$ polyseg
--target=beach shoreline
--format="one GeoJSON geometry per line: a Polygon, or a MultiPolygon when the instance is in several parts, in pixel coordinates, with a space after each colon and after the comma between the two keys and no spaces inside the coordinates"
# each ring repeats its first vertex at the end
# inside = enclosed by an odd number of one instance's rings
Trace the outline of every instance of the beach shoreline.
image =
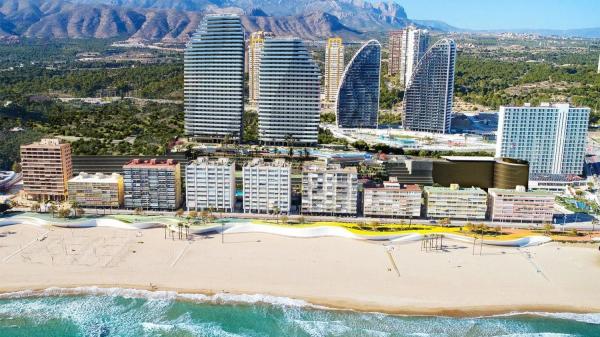
{"type": "Polygon", "coordinates": [[[17,225],[1,229],[12,234],[0,238],[0,294],[0,298],[10,298],[11,293],[24,292],[28,295],[93,294],[92,288],[105,295],[144,292],[143,296],[157,296],[164,292],[174,292],[168,297],[178,300],[196,300],[193,295],[203,295],[201,301],[212,303],[211,296],[221,301],[244,302],[266,297],[265,303],[303,303],[308,308],[406,315],[473,317],[535,312],[554,313],[600,313],[600,293],[595,280],[600,279],[600,257],[595,246],[566,246],[556,243],[524,248],[498,247],[476,247],[464,242],[448,240],[441,251],[422,251],[418,242],[401,243],[390,248],[382,243],[331,237],[303,239],[260,233],[229,234],[222,240],[220,235],[195,236],[192,240],[165,239],[164,229],[151,229],[140,231],[110,228],[71,229],[17,225]],[[47,238],[38,240],[42,233],[47,238]]]}
{"type": "Polygon", "coordinates": [[[371,313],[401,316],[428,316],[462,318],[488,317],[512,315],[558,314],[562,313],[575,314],[600,314],[600,306],[594,308],[562,305],[546,306],[534,305],[504,306],[484,305],[477,307],[418,308],[406,308],[369,306],[358,303],[329,301],[315,298],[293,298],[271,294],[253,294],[228,292],[224,293],[191,289],[163,288],[135,285],[129,285],[122,287],[111,285],[72,285],[66,287],[44,286],[25,288],[0,289],[0,300],[6,299],[29,298],[41,298],[51,296],[113,296],[131,298],[140,298],[167,299],[185,302],[216,304],[245,304],[249,305],[256,304],[271,305],[300,306],[307,309],[342,311],[352,311],[360,313],[371,313]],[[193,298],[197,295],[205,296],[205,298],[193,298]],[[257,300],[248,301],[249,297],[257,300]],[[228,298],[223,300],[223,295],[228,298]],[[273,299],[279,299],[275,303],[273,299]]]}

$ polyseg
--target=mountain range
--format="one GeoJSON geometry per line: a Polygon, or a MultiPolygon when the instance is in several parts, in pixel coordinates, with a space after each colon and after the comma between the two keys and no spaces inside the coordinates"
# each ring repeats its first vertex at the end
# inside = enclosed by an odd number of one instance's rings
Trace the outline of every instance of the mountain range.
{"type": "Polygon", "coordinates": [[[181,42],[186,41],[199,24],[203,16],[210,13],[236,13],[241,15],[246,31],[265,30],[270,31],[280,36],[292,35],[307,39],[318,39],[336,35],[350,40],[363,38],[365,33],[388,30],[403,27],[411,22],[401,6],[392,2],[373,2],[362,0],[178,0],[1,0],[0,5],[0,36],[11,36],[45,38],[113,38],[117,37],[168,42],[181,42]]]}
{"type": "MultiPolygon", "coordinates": [[[[345,0],[0,0],[0,38],[30,37],[41,38],[116,38],[170,42],[185,42],[196,29],[204,15],[212,13],[238,13],[247,31],[266,30],[280,36],[297,36],[310,41],[333,36],[340,36],[348,40],[363,40],[374,34],[412,24],[438,31],[451,32],[467,31],[439,21],[409,19],[403,7],[393,1],[345,0]]],[[[517,31],[547,35],[591,37],[600,37],[600,28],[570,31],[542,30],[525,30],[517,31]]]]}

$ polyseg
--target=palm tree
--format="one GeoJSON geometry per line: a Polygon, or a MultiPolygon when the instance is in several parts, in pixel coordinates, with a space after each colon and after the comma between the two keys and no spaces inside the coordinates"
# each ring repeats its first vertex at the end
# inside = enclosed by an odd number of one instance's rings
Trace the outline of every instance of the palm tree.
{"type": "Polygon", "coordinates": [[[53,218],[54,218],[56,212],[58,208],[57,207],[55,202],[53,201],[49,201],[50,206],[48,208],[53,218]]]}
{"type": "Polygon", "coordinates": [[[181,217],[184,213],[184,210],[181,208],[176,211],[176,215],[177,217],[181,217]]]}
{"type": "Polygon", "coordinates": [[[279,219],[280,209],[278,206],[274,206],[272,211],[275,216],[276,214],[277,224],[279,223],[279,219]]]}
{"type": "Polygon", "coordinates": [[[178,236],[181,241],[182,238],[182,232],[183,224],[184,223],[180,222],[178,224],[178,236]]]}

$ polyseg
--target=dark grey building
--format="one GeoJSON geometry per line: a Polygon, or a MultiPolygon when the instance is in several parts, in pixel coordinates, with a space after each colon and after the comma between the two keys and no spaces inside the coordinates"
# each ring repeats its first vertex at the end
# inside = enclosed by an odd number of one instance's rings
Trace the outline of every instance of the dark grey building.
{"type": "Polygon", "coordinates": [[[381,46],[379,42],[375,40],[370,40],[359,49],[347,66],[343,74],[336,101],[336,113],[338,126],[342,128],[376,128],[378,120],[380,77],[381,51],[381,46]]]}

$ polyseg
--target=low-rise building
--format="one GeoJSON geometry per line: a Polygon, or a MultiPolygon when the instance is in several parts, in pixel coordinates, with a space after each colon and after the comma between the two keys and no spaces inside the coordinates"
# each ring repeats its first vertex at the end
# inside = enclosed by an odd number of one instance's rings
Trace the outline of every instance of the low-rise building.
{"type": "Polygon", "coordinates": [[[587,183],[585,179],[577,175],[569,174],[531,174],[529,180],[529,190],[536,191],[548,191],[557,194],[563,194],[569,186],[576,188],[585,186],[587,183]]]}
{"type": "Polygon", "coordinates": [[[178,209],[181,205],[182,195],[180,164],[173,160],[169,159],[164,161],[155,159],[145,160],[134,159],[129,163],[123,166],[124,190],[124,204],[125,208],[132,209],[139,208],[157,210],[173,210],[178,209]]]}
{"type": "Polygon", "coordinates": [[[525,186],[517,186],[517,189],[488,189],[488,197],[489,213],[491,221],[509,221],[532,222],[551,222],[553,218],[554,210],[555,195],[547,191],[526,191],[525,186]]]}
{"type": "Polygon", "coordinates": [[[210,159],[205,157],[201,157],[196,160],[189,163],[186,169],[186,201],[188,210],[210,210],[226,212],[232,212],[235,207],[235,163],[232,159],[224,158],[210,159]]]}
{"type": "Polygon", "coordinates": [[[337,164],[328,164],[325,162],[308,162],[303,166],[302,181],[302,204],[301,209],[302,213],[316,214],[337,215],[356,215],[357,211],[358,178],[356,167],[347,167],[343,168],[337,164]]]}
{"type": "Polygon", "coordinates": [[[68,185],[68,191],[69,201],[74,202],[83,207],[105,207],[118,208],[122,206],[124,201],[124,188],[123,177],[116,173],[108,175],[102,173],[90,174],[82,172],[79,175],[69,180],[68,185]]]}
{"type": "Polygon", "coordinates": [[[64,200],[67,196],[67,182],[72,177],[71,144],[61,142],[59,139],[42,139],[41,141],[26,145],[21,145],[21,164],[22,168],[24,191],[31,197],[35,199],[46,200],[64,200]]]}
{"type": "Polygon", "coordinates": [[[291,166],[282,159],[278,159],[269,163],[257,158],[247,164],[243,168],[243,209],[245,213],[266,213],[278,211],[286,214],[290,212],[291,202],[291,166]]]}
{"type": "Polygon", "coordinates": [[[462,188],[457,184],[453,184],[449,187],[439,187],[427,186],[424,188],[425,194],[426,216],[433,218],[449,218],[471,220],[483,220],[486,218],[487,206],[487,195],[485,191],[480,188],[473,187],[467,188],[462,188]]]}
{"type": "Polygon", "coordinates": [[[365,216],[388,217],[402,217],[417,218],[420,216],[422,191],[418,185],[402,185],[392,178],[390,181],[386,182],[380,187],[364,187],[363,212],[365,216]]]}

